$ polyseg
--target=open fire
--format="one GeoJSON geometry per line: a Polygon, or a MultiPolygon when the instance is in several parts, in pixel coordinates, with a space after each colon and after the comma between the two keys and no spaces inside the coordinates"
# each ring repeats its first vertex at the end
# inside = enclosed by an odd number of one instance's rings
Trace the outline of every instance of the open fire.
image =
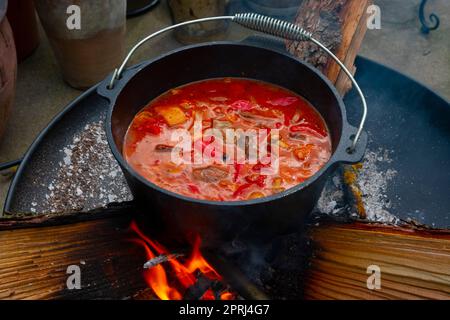
{"type": "Polygon", "coordinates": [[[130,229],[136,233],[138,237],[130,240],[141,246],[145,249],[147,261],[155,261],[155,263],[146,264],[143,274],[145,281],[160,300],[180,300],[190,298],[190,299],[213,300],[217,299],[224,300],[231,300],[237,297],[222,284],[222,277],[206,260],[203,256],[200,250],[201,240],[199,236],[195,237],[190,255],[186,258],[182,255],[175,255],[171,253],[162,245],[146,236],[133,220],[130,229]]]}

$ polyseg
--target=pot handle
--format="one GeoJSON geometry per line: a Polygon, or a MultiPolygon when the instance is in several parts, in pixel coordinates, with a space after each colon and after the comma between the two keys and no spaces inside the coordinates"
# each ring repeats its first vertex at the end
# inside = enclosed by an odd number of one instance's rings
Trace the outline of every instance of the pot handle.
{"type": "Polygon", "coordinates": [[[139,47],[149,40],[176,28],[192,24],[220,20],[230,20],[247,28],[288,40],[299,41],[311,41],[327,53],[341,68],[349,78],[356,89],[361,99],[363,108],[363,114],[360,123],[352,140],[352,145],[345,151],[350,154],[355,152],[357,144],[361,137],[366,119],[367,115],[367,104],[363,93],[352,74],[342,62],[325,46],[313,37],[311,33],[292,23],[258,14],[252,13],[239,13],[232,16],[221,16],[209,17],[192,20],[187,21],[166,27],[146,37],[136,44],[130,51],[120,66],[114,70],[112,77],[107,88],[112,90],[116,81],[120,79],[125,68],[131,57],[139,47]]]}
{"type": "Polygon", "coordinates": [[[338,148],[334,155],[336,162],[347,164],[354,164],[362,161],[367,145],[368,141],[368,137],[367,132],[363,131],[360,136],[358,142],[353,150],[349,152],[355,137],[358,131],[358,128],[352,126],[347,123],[344,126],[341,142],[339,142],[343,144],[343,148],[338,148]]]}

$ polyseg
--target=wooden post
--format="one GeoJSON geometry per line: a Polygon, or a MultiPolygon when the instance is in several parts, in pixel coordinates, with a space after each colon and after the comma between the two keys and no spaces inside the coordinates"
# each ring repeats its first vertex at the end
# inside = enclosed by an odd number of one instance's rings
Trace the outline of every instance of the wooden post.
{"type": "MultiPolygon", "coordinates": [[[[367,28],[367,7],[371,4],[371,0],[304,0],[299,8],[295,23],[313,34],[316,39],[320,41],[335,53],[340,60],[354,73],[356,70],[354,66],[354,61],[359,50],[367,28]]],[[[292,54],[310,63],[320,69],[335,85],[342,96],[351,88],[351,83],[344,73],[334,61],[324,52],[314,44],[310,42],[288,42],[288,49],[292,54]]]]}

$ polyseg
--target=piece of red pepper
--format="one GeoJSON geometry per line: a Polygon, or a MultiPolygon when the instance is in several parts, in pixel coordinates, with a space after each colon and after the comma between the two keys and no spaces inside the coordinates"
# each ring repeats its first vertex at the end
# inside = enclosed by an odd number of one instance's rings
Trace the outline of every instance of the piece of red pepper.
{"type": "MultiPolygon", "coordinates": [[[[198,152],[200,147],[202,154],[207,146],[215,141],[215,137],[214,136],[210,136],[204,139],[200,139],[194,142],[194,150],[195,148],[198,152]]],[[[213,151],[212,153],[215,151],[213,149],[213,151]]],[[[212,155],[213,157],[213,154],[211,154],[212,155]]]]}
{"type": "Polygon", "coordinates": [[[265,185],[265,181],[267,176],[263,175],[259,175],[255,178],[251,176],[248,176],[245,178],[248,183],[255,184],[261,188],[263,188],[265,185]]]}
{"type": "Polygon", "coordinates": [[[266,164],[259,163],[255,164],[252,168],[252,170],[259,173],[263,167],[264,168],[270,167],[270,164],[266,164]]]}
{"type": "Polygon", "coordinates": [[[241,164],[235,163],[234,166],[234,171],[233,182],[236,182],[238,178],[243,165],[241,164]]]}
{"type": "Polygon", "coordinates": [[[296,112],[296,108],[291,106],[287,106],[289,107],[284,107],[282,110],[284,114],[284,124],[287,126],[289,126],[291,121],[294,116],[296,112]]]}
{"type": "Polygon", "coordinates": [[[199,194],[200,192],[199,188],[197,186],[189,184],[188,186],[189,190],[193,193],[195,193],[199,194]]]}
{"type": "Polygon", "coordinates": [[[267,102],[270,103],[272,105],[277,106],[281,106],[285,107],[293,104],[294,103],[298,102],[300,100],[296,97],[292,97],[288,96],[289,97],[284,97],[269,101],[267,102]]]}
{"type": "Polygon", "coordinates": [[[301,124],[292,126],[290,129],[291,132],[301,132],[309,134],[318,135],[322,136],[320,137],[324,137],[327,135],[326,134],[323,130],[319,128],[315,125],[310,123],[303,123],[301,124]]]}
{"type": "Polygon", "coordinates": [[[245,184],[244,184],[238,187],[234,193],[233,192],[233,197],[236,198],[241,195],[242,195],[245,190],[246,189],[250,187],[251,185],[252,187],[252,183],[247,183],[245,184]]]}

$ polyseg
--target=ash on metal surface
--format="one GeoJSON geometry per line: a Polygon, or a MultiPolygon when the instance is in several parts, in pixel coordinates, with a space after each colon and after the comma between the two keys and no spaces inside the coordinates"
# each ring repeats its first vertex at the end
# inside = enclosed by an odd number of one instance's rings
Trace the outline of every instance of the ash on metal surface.
{"type": "MultiPolygon", "coordinates": [[[[85,126],[83,131],[73,137],[72,143],[59,151],[64,154],[63,160],[59,164],[59,168],[57,176],[47,187],[49,192],[45,195],[47,203],[45,207],[52,213],[61,213],[79,211],[87,211],[105,206],[111,203],[123,202],[132,200],[132,197],[121,170],[113,156],[109,148],[106,137],[103,121],[99,121],[85,126]]],[[[32,202],[32,212],[36,212],[35,206],[32,202]]]]}
{"type": "Polygon", "coordinates": [[[397,223],[398,219],[389,212],[392,203],[387,195],[387,189],[390,181],[392,181],[397,174],[397,171],[389,168],[385,170],[380,169],[380,165],[384,164],[388,164],[392,162],[388,151],[380,149],[375,152],[370,151],[365,155],[362,168],[359,172],[355,183],[361,192],[362,196],[362,200],[366,213],[366,217],[369,221],[373,221],[387,223],[397,223]]]}
{"type": "Polygon", "coordinates": [[[361,216],[361,210],[364,211],[365,219],[371,222],[375,222],[395,224],[400,220],[388,211],[391,207],[391,202],[387,194],[387,190],[389,183],[393,180],[397,173],[394,169],[386,168],[392,161],[389,151],[381,148],[374,151],[367,151],[363,160],[360,165],[348,167],[338,171],[331,181],[328,181],[317,204],[315,211],[319,213],[331,216],[338,217],[346,216],[350,218],[356,218],[361,216]],[[355,172],[354,177],[350,183],[344,179],[346,170],[351,170],[355,172]],[[358,204],[352,205],[360,201],[360,209],[358,204]]]}
{"type": "Polygon", "coordinates": [[[314,210],[315,213],[319,214],[323,214],[336,217],[347,217],[349,214],[348,206],[346,202],[344,189],[344,185],[342,177],[342,171],[343,170],[339,169],[332,178],[327,181],[319,199],[314,210]]]}

